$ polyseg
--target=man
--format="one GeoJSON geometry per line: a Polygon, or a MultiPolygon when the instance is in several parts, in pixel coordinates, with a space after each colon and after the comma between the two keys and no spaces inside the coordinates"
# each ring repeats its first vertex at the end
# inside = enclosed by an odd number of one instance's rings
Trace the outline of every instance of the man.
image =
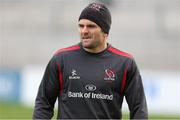
{"type": "Polygon", "coordinates": [[[107,40],[111,24],[111,16],[109,11],[103,4],[93,3],[87,6],[82,12],[78,20],[79,30],[81,41],[79,44],[66,48],[58,50],[54,55],[47,66],[46,70],[39,88],[38,94],[36,100],[33,116],[34,119],[38,119],[42,118],[45,119],[52,118],[53,114],[54,105],[57,98],[58,98],[58,119],[105,119],[121,119],[122,117],[121,109],[124,95],[129,107],[131,119],[147,119],[148,115],[146,101],[144,93],[142,81],[137,67],[135,62],[131,55],[121,51],[113,47],[107,43],[107,40]]]}

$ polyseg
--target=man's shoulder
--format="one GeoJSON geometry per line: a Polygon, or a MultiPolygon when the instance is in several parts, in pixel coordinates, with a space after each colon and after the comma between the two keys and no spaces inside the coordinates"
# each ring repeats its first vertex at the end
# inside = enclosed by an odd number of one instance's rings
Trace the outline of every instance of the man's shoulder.
{"type": "Polygon", "coordinates": [[[126,52],[120,50],[112,46],[111,45],[108,49],[108,51],[119,56],[131,59],[133,59],[133,56],[130,54],[126,52]]]}
{"type": "Polygon", "coordinates": [[[56,51],[54,55],[58,55],[65,52],[75,51],[80,49],[80,45],[78,44],[70,46],[69,47],[61,48],[56,51]]]}

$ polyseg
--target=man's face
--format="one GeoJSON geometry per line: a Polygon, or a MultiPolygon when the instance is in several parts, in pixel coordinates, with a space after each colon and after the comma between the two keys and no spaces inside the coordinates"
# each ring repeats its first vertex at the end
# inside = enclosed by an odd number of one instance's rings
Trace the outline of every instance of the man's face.
{"type": "Polygon", "coordinates": [[[89,49],[95,49],[104,45],[106,41],[105,42],[105,37],[107,37],[107,33],[106,35],[99,26],[95,23],[89,20],[85,19],[81,19],[79,22],[79,31],[82,44],[83,47],[89,49]]]}

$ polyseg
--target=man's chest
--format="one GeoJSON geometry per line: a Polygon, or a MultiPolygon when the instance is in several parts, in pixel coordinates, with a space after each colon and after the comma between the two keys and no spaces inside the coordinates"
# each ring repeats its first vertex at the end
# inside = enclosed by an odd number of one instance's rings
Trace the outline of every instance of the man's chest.
{"type": "Polygon", "coordinates": [[[89,60],[81,60],[74,62],[66,62],[64,65],[63,73],[64,87],[67,91],[76,91],[87,92],[87,91],[100,93],[108,93],[115,92],[119,93],[122,82],[124,71],[124,65],[119,62],[117,62],[106,60],[91,60],[87,59],[89,60]]]}

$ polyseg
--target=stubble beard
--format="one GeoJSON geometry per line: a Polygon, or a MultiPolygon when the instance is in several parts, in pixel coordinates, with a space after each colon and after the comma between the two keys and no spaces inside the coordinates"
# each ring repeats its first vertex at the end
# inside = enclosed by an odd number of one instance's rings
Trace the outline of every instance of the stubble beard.
{"type": "Polygon", "coordinates": [[[99,43],[97,41],[95,42],[86,43],[82,41],[82,46],[87,49],[95,49],[97,47],[99,43]]]}

